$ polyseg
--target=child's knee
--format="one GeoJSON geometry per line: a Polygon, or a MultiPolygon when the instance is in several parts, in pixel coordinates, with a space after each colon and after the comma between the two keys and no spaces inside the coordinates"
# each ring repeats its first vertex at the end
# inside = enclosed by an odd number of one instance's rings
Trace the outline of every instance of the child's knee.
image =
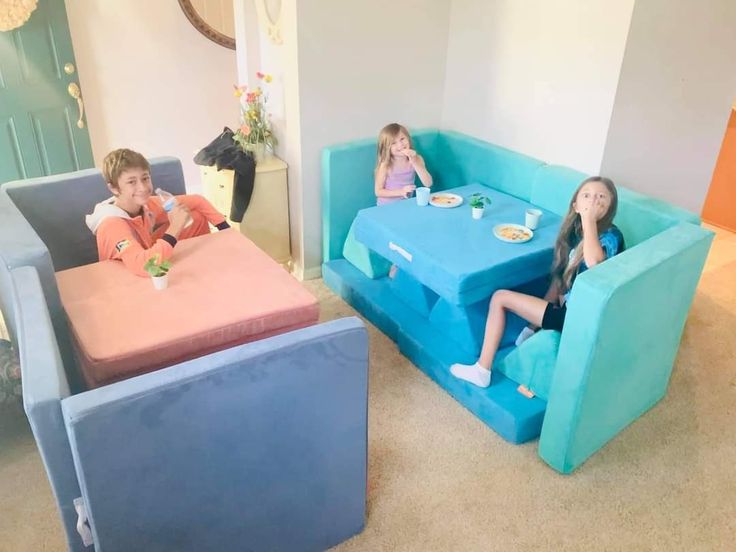
{"type": "Polygon", "coordinates": [[[501,307],[506,305],[510,292],[503,289],[495,291],[491,298],[490,305],[492,307],[501,307]]]}

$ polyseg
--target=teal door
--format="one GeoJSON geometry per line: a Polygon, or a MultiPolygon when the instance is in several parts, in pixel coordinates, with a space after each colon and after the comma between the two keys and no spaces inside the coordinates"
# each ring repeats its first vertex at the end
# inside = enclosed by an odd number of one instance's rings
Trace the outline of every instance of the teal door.
{"type": "Polygon", "coordinates": [[[64,0],[39,0],[37,8],[25,24],[14,30],[0,33],[0,183],[13,180],[67,172],[94,166],[86,120],[82,114],[83,104],[65,9],[64,0]]]}

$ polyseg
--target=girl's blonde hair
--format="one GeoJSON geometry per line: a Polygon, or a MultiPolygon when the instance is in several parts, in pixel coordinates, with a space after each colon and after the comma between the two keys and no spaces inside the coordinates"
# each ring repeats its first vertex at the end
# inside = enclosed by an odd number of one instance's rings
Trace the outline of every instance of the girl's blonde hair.
{"type": "Polygon", "coordinates": [[[392,123],[385,126],[379,133],[377,149],[377,158],[376,169],[383,163],[390,167],[391,161],[391,146],[398,135],[402,133],[408,138],[409,146],[413,150],[413,143],[410,135],[407,129],[403,126],[397,123],[392,123]]]}
{"type": "Polygon", "coordinates": [[[604,177],[594,176],[583,181],[576,190],[571,199],[568,211],[563,221],[554,249],[554,259],[551,274],[552,282],[556,283],[560,292],[565,293],[570,290],[583,260],[582,223],[580,215],[574,211],[574,204],[581,189],[590,182],[599,182],[605,185],[611,197],[611,201],[607,212],[597,223],[597,229],[599,235],[611,227],[617,211],[618,199],[616,188],[612,180],[604,177]],[[570,258],[570,250],[575,251],[570,258]]]}

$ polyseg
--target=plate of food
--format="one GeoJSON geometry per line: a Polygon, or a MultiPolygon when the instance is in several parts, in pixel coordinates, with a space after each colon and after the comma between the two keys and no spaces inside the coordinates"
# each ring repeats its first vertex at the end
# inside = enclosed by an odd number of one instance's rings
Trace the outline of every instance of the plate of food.
{"type": "Polygon", "coordinates": [[[522,243],[527,242],[533,238],[533,231],[522,225],[510,223],[506,223],[504,224],[500,224],[494,227],[493,232],[498,239],[505,242],[514,243],[522,243]]]}
{"type": "Polygon", "coordinates": [[[431,195],[429,203],[435,207],[446,208],[453,208],[458,206],[463,203],[463,198],[456,194],[444,192],[438,192],[431,195]]]}

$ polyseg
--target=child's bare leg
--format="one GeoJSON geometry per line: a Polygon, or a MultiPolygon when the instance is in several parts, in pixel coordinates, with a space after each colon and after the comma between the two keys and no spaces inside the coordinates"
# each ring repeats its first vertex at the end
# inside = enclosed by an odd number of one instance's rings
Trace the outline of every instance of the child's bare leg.
{"type": "Polygon", "coordinates": [[[453,375],[482,387],[487,387],[490,382],[490,372],[505,326],[506,310],[510,310],[533,324],[540,325],[547,305],[547,301],[533,296],[506,290],[498,290],[491,299],[486,325],[482,350],[478,361],[473,365],[452,364],[451,369],[453,375]]]}
{"type": "Polygon", "coordinates": [[[506,310],[513,312],[536,326],[540,326],[548,302],[543,299],[509,290],[498,290],[492,297],[486,324],[483,345],[479,359],[478,364],[484,368],[490,370],[502,336],[505,328],[506,310]]]}

